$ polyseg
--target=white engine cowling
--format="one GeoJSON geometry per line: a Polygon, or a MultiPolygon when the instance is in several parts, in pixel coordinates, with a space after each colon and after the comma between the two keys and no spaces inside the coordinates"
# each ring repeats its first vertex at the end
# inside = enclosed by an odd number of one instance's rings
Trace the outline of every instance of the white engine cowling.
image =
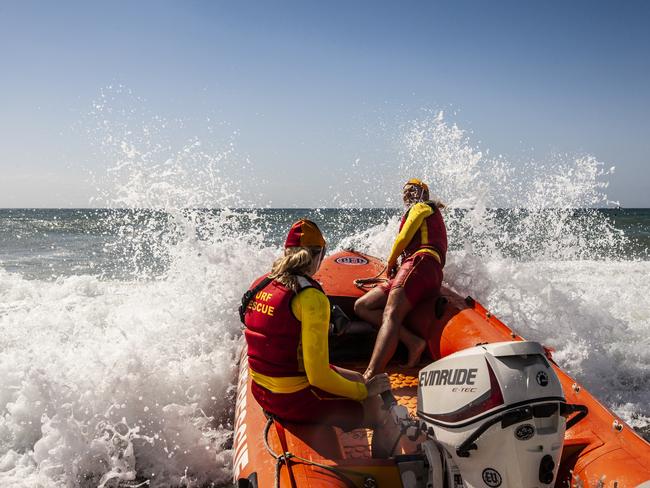
{"type": "Polygon", "coordinates": [[[419,374],[418,403],[418,415],[449,455],[452,486],[471,488],[500,487],[527,488],[552,486],[557,473],[567,420],[561,415],[561,406],[565,401],[560,381],[545,357],[543,346],[535,342],[503,342],[479,346],[452,354],[422,369],[419,374]]]}

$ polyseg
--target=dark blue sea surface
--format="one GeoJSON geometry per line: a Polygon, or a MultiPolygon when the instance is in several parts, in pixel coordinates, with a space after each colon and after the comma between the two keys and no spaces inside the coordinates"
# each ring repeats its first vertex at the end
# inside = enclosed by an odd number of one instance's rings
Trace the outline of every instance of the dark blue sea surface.
{"type": "MultiPolygon", "coordinates": [[[[54,278],[61,276],[89,274],[112,278],[128,278],[145,270],[154,275],[163,272],[168,264],[165,250],[188,229],[174,216],[162,211],[110,209],[0,209],[0,267],[28,278],[54,278]]],[[[251,226],[259,230],[260,242],[266,245],[280,246],[290,223],[301,217],[308,217],[319,223],[328,239],[330,249],[336,248],[343,239],[377,225],[385,224],[400,214],[398,209],[232,209],[226,210],[188,210],[182,219],[191,222],[198,239],[216,238],[211,220],[220,215],[230,222],[232,229],[246,232],[251,226]]],[[[597,216],[599,222],[605,222],[624,236],[607,249],[600,244],[601,251],[580,256],[593,259],[648,260],[650,255],[650,209],[584,209],[571,211],[571,216],[563,221],[564,231],[570,230],[570,220],[579,221],[585,214],[597,216]]],[[[525,258],[535,256],[535,240],[543,241],[544,237],[534,236],[523,246],[514,239],[504,238],[504,230],[516,236],[519,225],[531,216],[531,211],[522,209],[499,209],[488,211],[497,225],[491,232],[502,232],[491,239],[505,256],[525,258]]],[[[476,234],[475,245],[479,251],[490,237],[473,229],[459,229],[465,239],[470,234],[476,234]]],[[[450,238],[450,250],[458,249],[461,243],[450,238]]],[[[452,231],[457,219],[450,218],[447,224],[452,231]]],[[[599,238],[585,235],[585,245],[599,238]]],[[[468,211],[456,210],[456,215],[468,211]]],[[[217,230],[223,233],[223,225],[217,230]]]]}

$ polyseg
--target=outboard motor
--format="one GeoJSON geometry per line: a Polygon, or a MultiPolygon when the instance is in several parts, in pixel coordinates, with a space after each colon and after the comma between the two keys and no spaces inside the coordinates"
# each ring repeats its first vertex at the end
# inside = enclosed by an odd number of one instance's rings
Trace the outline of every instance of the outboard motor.
{"type": "MultiPolygon", "coordinates": [[[[452,354],[422,369],[419,374],[418,403],[418,415],[425,423],[430,435],[443,452],[442,459],[446,458],[447,485],[456,488],[527,488],[552,486],[557,474],[567,421],[562,414],[565,400],[560,382],[545,356],[543,347],[537,342],[503,342],[479,346],[452,354]]],[[[432,452],[432,446],[423,446],[424,452],[432,452]]]]}

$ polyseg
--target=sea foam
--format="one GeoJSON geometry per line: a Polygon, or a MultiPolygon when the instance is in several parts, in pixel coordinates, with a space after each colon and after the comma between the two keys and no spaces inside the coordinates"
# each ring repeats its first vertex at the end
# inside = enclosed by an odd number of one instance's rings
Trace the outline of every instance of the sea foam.
{"type": "MultiPolygon", "coordinates": [[[[192,136],[177,147],[163,135],[172,123],[155,118],[133,128],[134,115],[114,121],[104,99],[95,105],[96,126],[90,131],[106,161],[106,169],[93,175],[98,184],[97,204],[134,209],[134,213],[114,212],[105,217],[115,236],[107,249],[128,273],[120,279],[104,274],[60,277],[54,280],[30,279],[0,270],[0,485],[24,487],[199,486],[230,483],[235,368],[241,333],[236,311],[241,294],[282,250],[267,237],[273,232],[253,210],[227,210],[248,205],[245,196],[252,188],[239,177],[240,160],[230,142],[217,149],[192,136]],[[191,210],[224,207],[219,213],[191,210]],[[160,212],[169,224],[160,228],[160,212]],[[157,213],[135,211],[142,208],[156,209],[157,213]]],[[[460,293],[474,296],[523,336],[554,347],[557,362],[637,429],[649,427],[650,405],[649,262],[620,259],[626,240],[603,216],[593,212],[576,213],[573,208],[596,206],[605,201],[604,186],[610,171],[590,156],[566,158],[523,168],[477,150],[463,131],[438,114],[404,124],[401,159],[392,170],[399,178],[383,178],[380,193],[399,194],[402,175],[429,180],[434,194],[449,205],[445,212],[451,247],[444,281],[460,293]],[[517,208],[505,216],[489,209],[504,206],[517,208]]],[[[353,219],[342,224],[350,234],[331,248],[352,247],[385,257],[397,230],[397,217],[364,229],[355,227],[353,219]]],[[[350,193],[335,195],[337,204],[348,207],[364,204],[350,193]]]]}

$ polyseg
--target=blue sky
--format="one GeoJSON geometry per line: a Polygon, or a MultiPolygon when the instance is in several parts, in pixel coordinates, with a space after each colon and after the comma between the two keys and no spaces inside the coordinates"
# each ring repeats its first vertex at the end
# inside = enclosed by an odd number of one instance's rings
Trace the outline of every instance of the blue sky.
{"type": "Polygon", "coordinates": [[[236,133],[237,152],[249,158],[254,179],[264,179],[263,194],[277,206],[309,206],[327,202],[326,188],[359,157],[389,160],[399,151],[393,144],[375,145],[381,134],[396,140],[401,121],[422,116],[424,109],[446,110],[480,148],[515,161],[564,153],[589,153],[617,170],[610,179],[609,196],[626,206],[650,207],[650,28],[650,3],[641,1],[504,2],[462,1],[398,2],[367,1],[183,2],[38,2],[1,0],[0,13],[0,207],[47,206],[87,206],[94,190],[83,170],[101,172],[105,161],[100,161],[78,129],[86,120],[94,101],[107,86],[124,85],[143,101],[148,113],[185,121],[186,134],[204,134],[207,118],[236,133]],[[288,195],[286,184],[301,188],[288,195]]]}

